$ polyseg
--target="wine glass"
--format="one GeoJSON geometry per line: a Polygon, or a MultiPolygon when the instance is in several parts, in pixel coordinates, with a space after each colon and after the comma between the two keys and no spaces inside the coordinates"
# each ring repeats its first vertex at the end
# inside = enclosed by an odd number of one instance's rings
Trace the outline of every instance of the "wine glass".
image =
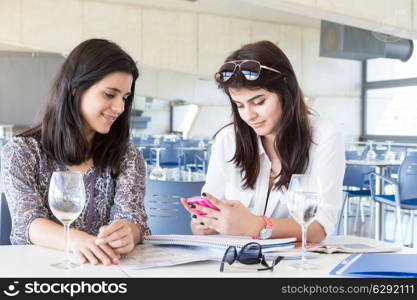
{"type": "Polygon", "coordinates": [[[385,155],[385,160],[390,162],[395,161],[396,157],[396,153],[392,151],[391,150],[391,145],[393,141],[386,141],[387,145],[387,151],[385,155]]]}
{"type": "Polygon", "coordinates": [[[321,190],[321,186],[318,177],[305,174],[293,174],[291,178],[286,199],[286,203],[290,214],[297,223],[301,225],[302,233],[301,262],[300,261],[290,266],[297,270],[308,270],[317,268],[317,266],[306,261],[306,254],[307,229],[310,224],[315,220],[319,209],[322,203],[321,190]]]}
{"type": "Polygon", "coordinates": [[[202,148],[200,149],[206,148],[206,144],[205,143],[204,138],[201,138],[198,144],[198,148],[202,148]]]}
{"type": "Polygon", "coordinates": [[[367,153],[366,156],[366,160],[371,161],[372,161],[376,160],[377,156],[376,152],[373,149],[373,141],[371,140],[369,140],[368,143],[369,148],[367,153]]]}
{"type": "Polygon", "coordinates": [[[155,180],[165,180],[167,179],[166,172],[161,168],[160,163],[160,151],[165,149],[163,148],[151,148],[151,149],[156,151],[156,164],[149,175],[149,178],[155,180]]]}
{"type": "Polygon", "coordinates": [[[153,144],[155,147],[159,147],[161,143],[160,138],[160,136],[155,136],[154,141],[153,139],[153,144]]]}
{"type": "Polygon", "coordinates": [[[63,262],[57,263],[51,266],[62,269],[71,269],[79,265],[70,261],[69,254],[69,228],[71,223],[78,218],[84,207],[86,199],[84,183],[82,174],[79,172],[66,171],[64,172],[54,172],[52,175],[49,187],[48,198],[49,207],[54,215],[64,226],[65,258],[63,262]]]}

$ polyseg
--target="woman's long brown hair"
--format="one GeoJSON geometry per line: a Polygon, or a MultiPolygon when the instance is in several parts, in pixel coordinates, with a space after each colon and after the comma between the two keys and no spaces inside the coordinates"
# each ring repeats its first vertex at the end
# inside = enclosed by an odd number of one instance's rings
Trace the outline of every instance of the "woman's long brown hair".
{"type": "Polygon", "coordinates": [[[246,60],[257,60],[263,65],[279,70],[281,74],[262,69],[259,78],[253,81],[249,81],[239,72],[235,72],[231,79],[226,82],[217,81],[218,85],[229,97],[232,108],[233,122],[236,139],[236,151],[234,156],[231,160],[241,171],[244,182],[242,188],[249,188],[253,189],[260,171],[260,165],[257,136],[254,130],[240,117],[237,106],[232,100],[228,89],[256,89],[263,88],[278,95],[281,102],[282,115],[276,130],[275,150],[281,162],[282,169],[278,175],[279,179],[273,187],[277,190],[288,186],[292,174],[301,174],[305,172],[309,163],[309,151],[312,140],[312,132],[309,120],[310,112],[304,101],[302,92],[298,84],[294,71],[288,58],[279,47],[268,41],[262,41],[245,45],[231,54],[225,61],[246,60]]]}
{"type": "Polygon", "coordinates": [[[42,148],[48,157],[65,165],[79,165],[91,156],[95,166],[101,171],[108,167],[114,177],[119,174],[122,159],[128,148],[130,133],[130,123],[129,119],[135,90],[135,82],[139,75],[136,64],[130,56],[115,43],[101,39],[90,39],[79,44],[68,56],[56,76],[51,88],[49,100],[41,122],[37,125],[20,134],[25,137],[34,136],[38,137],[42,148]],[[125,103],[125,110],[116,120],[107,134],[96,133],[90,151],[87,139],[83,130],[83,122],[80,112],[80,102],[82,94],[94,84],[113,72],[125,72],[132,75],[133,80],[129,96],[125,103]]]}

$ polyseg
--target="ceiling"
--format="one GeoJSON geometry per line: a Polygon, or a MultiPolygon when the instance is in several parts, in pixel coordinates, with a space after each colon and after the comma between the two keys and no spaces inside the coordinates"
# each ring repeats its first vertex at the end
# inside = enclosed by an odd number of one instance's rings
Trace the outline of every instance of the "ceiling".
{"type": "MultiPolygon", "coordinates": [[[[303,26],[318,28],[320,27],[320,20],[289,13],[256,5],[255,0],[253,2],[244,0],[198,0],[194,1],[186,0],[84,0],[86,1],[121,4],[166,10],[202,13],[230,17],[235,17],[266,22],[271,22],[290,25],[303,26]]],[[[10,45],[0,43],[0,51],[27,52],[43,52],[38,49],[34,49],[10,45]]]]}
{"type": "Polygon", "coordinates": [[[170,10],[185,11],[211,14],[223,16],[244,18],[254,20],[284,24],[313,27],[318,28],[320,27],[320,20],[306,17],[285,12],[256,5],[256,1],[254,0],[252,4],[250,1],[234,0],[198,0],[194,1],[184,0],[86,0],[88,1],[114,3],[121,4],[121,3],[129,5],[170,10]]]}

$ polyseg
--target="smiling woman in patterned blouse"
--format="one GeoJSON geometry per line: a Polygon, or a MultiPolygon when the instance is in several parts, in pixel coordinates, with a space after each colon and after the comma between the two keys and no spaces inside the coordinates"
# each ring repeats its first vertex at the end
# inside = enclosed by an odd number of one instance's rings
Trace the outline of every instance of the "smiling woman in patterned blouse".
{"type": "Polygon", "coordinates": [[[81,171],[83,175],[87,199],[86,207],[91,207],[92,217],[87,217],[86,208],[73,224],[70,231],[71,241],[70,247],[83,263],[118,264],[120,255],[130,252],[149,232],[143,201],[145,190],[145,168],[143,158],[129,140],[129,120],[134,94],[135,82],[139,74],[135,63],[130,56],[114,43],[99,39],[93,39],[82,42],[70,53],[61,68],[53,84],[48,104],[41,123],[9,141],[3,150],[2,161],[2,174],[6,195],[12,218],[12,227],[11,240],[13,244],[34,244],[64,250],[63,228],[48,207],[48,189],[51,176],[54,171],[81,171]]]}

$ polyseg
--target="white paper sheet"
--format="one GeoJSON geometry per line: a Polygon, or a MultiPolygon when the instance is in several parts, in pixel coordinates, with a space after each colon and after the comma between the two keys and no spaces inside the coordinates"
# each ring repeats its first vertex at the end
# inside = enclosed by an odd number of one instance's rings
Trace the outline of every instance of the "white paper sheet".
{"type": "Polygon", "coordinates": [[[120,268],[141,269],[156,267],[164,267],[187,263],[208,260],[221,260],[223,255],[223,251],[212,250],[205,248],[182,246],[162,246],[141,244],[136,246],[134,250],[121,260],[120,268]]]}

